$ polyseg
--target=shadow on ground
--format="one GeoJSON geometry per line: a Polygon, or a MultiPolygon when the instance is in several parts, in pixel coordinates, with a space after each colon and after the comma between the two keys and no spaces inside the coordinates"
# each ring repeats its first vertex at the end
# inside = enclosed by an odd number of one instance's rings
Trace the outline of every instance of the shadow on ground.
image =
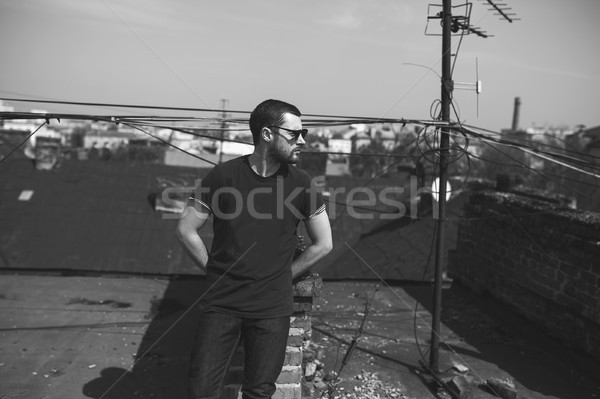
{"type": "MultiPolygon", "coordinates": [[[[462,363],[471,369],[474,374],[484,380],[491,377],[508,378],[514,381],[520,393],[526,398],[553,397],[564,399],[571,398],[575,399],[600,397],[600,364],[585,354],[571,350],[558,341],[549,336],[541,329],[516,313],[512,308],[487,295],[478,295],[456,282],[442,293],[442,323],[452,331],[449,335],[441,337],[440,352],[440,368],[443,363],[442,358],[451,366],[451,361],[462,363]]],[[[431,313],[432,292],[430,287],[408,286],[404,289],[431,313]]]]}
{"type": "Polygon", "coordinates": [[[83,394],[87,397],[99,399],[144,398],[168,398],[178,399],[187,397],[187,377],[190,354],[197,321],[199,317],[196,302],[205,290],[204,280],[200,278],[193,279],[171,279],[162,299],[154,297],[151,312],[147,316],[151,321],[135,356],[134,366],[129,370],[118,367],[108,367],[102,370],[99,377],[88,382],[83,387],[83,394]]]}

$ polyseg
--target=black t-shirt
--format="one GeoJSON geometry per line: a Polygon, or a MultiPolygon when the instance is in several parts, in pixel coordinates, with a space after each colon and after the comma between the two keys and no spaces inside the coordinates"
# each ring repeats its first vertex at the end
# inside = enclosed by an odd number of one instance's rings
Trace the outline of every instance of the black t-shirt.
{"type": "Polygon", "coordinates": [[[309,175],[291,165],[282,164],[277,173],[268,177],[259,176],[251,169],[247,155],[215,166],[201,182],[194,195],[195,206],[203,206],[213,213],[214,238],[207,265],[208,289],[201,302],[203,307],[218,310],[240,316],[263,318],[289,316],[292,312],[292,280],[290,267],[297,241],[296,230],[300,220],[309,218],[325,209],[321,196],[316,190],[309,175]]]}

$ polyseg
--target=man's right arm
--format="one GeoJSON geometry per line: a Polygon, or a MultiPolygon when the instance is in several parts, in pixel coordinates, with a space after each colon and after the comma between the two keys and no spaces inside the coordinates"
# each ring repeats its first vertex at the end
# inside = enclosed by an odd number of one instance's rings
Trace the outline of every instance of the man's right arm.
{"type": "Polygon", "coordinates": [[[206,266],[208,259],[208,252],[204,243],[198,233],[198,230],[204,226],[210,214],[207,210],[202,207],[196,209],[192,206],[187,206],[184,210],[176,228],[176,235],[178,239],[187,253],[198,267],[206,273],[206,266]]]}

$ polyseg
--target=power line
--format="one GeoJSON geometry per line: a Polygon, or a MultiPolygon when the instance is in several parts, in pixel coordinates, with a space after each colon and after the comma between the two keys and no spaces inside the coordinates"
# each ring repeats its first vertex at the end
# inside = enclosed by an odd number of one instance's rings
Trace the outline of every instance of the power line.
{"type": "MultiPolygon", "coordinates": [[[[523,163],[520,163],[522,167],[523,167],[541,176],[542,177],[554,182],[554,183],[575,193],[594,202],[599,202],[590,197],[582,193],[563,184],[544,175],[544,173],[537,170],[523,163]]],[[[486,143],[493,149],[514,161],[519,162],[508,154],[502,151],[496,147],[489,143],[486,143]]]]}
{"type": "Polygon", "coordinates": [[[146,131],[139,127],[132,125],[127,125],[148,135],[153,138],[163,143],[189,155],[195,158],[203,161],[213,165],[216,165],[216,163],[189,152],[165,140],[146,131]]]}
{"type": "MultiPolygon", "coordinates": [[[[122,116],[50,113],[14,112],[0,112],[0,119],[44,119],[48,120],[53,119],[74,119],[126,124],[131,127],[138,126],[149,126],[160,128],[170,129],[194,136],[217,140],[222,139],[209,135],[199,133],[192,128],[181,128],[174,126],[156,124],[152,122],[161,120],[182,121],[214,121],[214,118],[204,118],[145,116],[122,116]]],[[[418,123],[425,127],[425,131],[430,128],[437,128],[447,126],[452,126],[454,130],[461,132],[461,134],[476,138],[482,141],[489,141],[519,149],[532,155],[594,177],[599,177],[593,170],[600,170],[600,165],[586,160],[559,153],[541,150],[530,145],[507,140],[494,138],[475,131],[475,129],[485,132],[496,133],[488,130],[461,124],[457,125],[453,123],[441,124],[437,121],[412,120],[417,124],[418,123]],[[572,165],[572,164],[591,169],[593,171],[587,171],[572,165]]],[[[332,154],[375,157],[380,156],[393,158],[400,157],[409,157],[404,155],[380,153],[350,152],[321,152],[325,154],[332,154]]],[[[250,143],[241,140],[223,139],[223,140],[237,143],[250,145],[250,143]]],[[[197,130],[218,130],[208,127],[197,128],[197,130]]],[[[581,152],[568,151],[572,154],[585,155],[581,152]]],[[[439,151],[430,146],[431,152],[439,151]]],[[[352,121],[343,121],[347,124],[352,121]]],[[[394,120],[400,122],[407,120],[394,120]]],[[[307,151],[313,154],[314,151],[307,151]]],[[[221,123],[222,119],[217,121],[221,123]]],[[[594,159],[599,157],[591,157],[594,159]]]]}
{"type": "MultiPolygon", "coordinates": [[[[84,102],[53,100],[20,99],[18,98],[0,98],[3,101],[19,102],[42,103],[60,105],[89,106],[90,107],[107,107],[137,109],[150,109],[170,111],[199,112],[207,112],[214,113],[223,111],[209,108],[179,107],[158,106],[152,105],[128,104],[84,102]]],[[[304,114],[303,117],[308,121],[320,121],[326,124],[344,121],[351,123],[403,123],[424,122],[418,119],[414,120],[383,118],[377,117],[328,115],[322,114],[304,114]],[[333,121],[327,122],[328,119],[333,121]]],[[[236,110],[228,110],[226,112],[236,114],[250,114],[252,111],[236,110]]],[[[240,121],[247,122],[247,120],[231,119],[230,122],[240,121]]],[[[220,121],[223,118],[212,118],[220,121]]]]}

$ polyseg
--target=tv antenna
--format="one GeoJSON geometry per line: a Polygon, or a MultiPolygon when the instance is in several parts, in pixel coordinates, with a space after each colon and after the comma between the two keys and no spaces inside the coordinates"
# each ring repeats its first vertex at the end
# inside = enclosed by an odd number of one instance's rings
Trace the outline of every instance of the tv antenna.
{"type": "Polygon", "coordinates": [[[495,11],[494,15],[498,15],[502,17],[501,19],[504,19],[511,23],[515,21],[521,20],[513,17],[517,14],[509,11],[513,8],[507,7],[506,3],[503,3],[492,0],[480,0],[486,3],[490,6],[487,10],[495,11]]]}
{"type": "MultiPolygon", "coordinates": [[[[471,17],[472,3],[466,1],[466,3],[451,7],[451,25],[450,29],[451,35],[458,35],[475,34],[480,37],[487,38],[491,36],[485,31],[478,27],[471,25],[471,17]],[[455,11],[461,11],[460,15],[455,11]]],[[[434,4],[429,4],[428,9],[428,14],[425,34],[431,36],[443,36],[443,19],[444,13],[442,5],[434,4]],[[435,25],[430,27],[428,22],[432,20],[440,20],[439,28],[435,25]]]]}
{"type": "MultiPolygon", "coordinates": [[[[472,3],[467,2],[453,8],[451,0],[442,0],[442,5],[430,5],[428,11],[426,34],[436,34],[428,32],[430,20],[440,20],[442,43],[441,101],[441,121],[447,123],[441,129],[439,153],[439,194],[435,261],[431,343],[428,369],[434,376],[439,373],[439,349],[442,295],[444,252],[446,229],[446,201],[451,128],[450,123],[450,107],[454,83],[452,79],[452,67],[451,38],[453,34],[476,34],[481,37],[486,38],[490,36],[479,28],[472,25],[470,19],[472,3]],[[463,10],[461,14],[453,15],[455,10],[463,10]]],[[[512,17],[515,13],[509,13],[509,9],[505,4],[490,0],[486,0],[487,4],[504,19],[512,23],[516,19],[512,17]]],[[[475,86],[476,92],[482,90],[478,77],[475,86]]]]}

